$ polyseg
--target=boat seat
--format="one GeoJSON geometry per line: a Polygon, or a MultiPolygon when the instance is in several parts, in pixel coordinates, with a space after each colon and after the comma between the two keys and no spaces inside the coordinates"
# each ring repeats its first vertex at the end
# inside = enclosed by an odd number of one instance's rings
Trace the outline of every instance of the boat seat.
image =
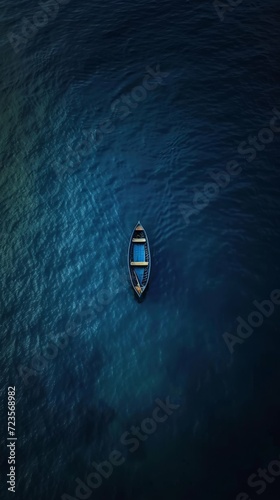
{"type": "Polygon", "coordinates": [[[140,262],[131,261],[130,264],[132,266],[138,266],[143,267],[148,266],[149,262],[144,262],[138,261],[140,262]]]}
{"type": "Polygon", "coordinates": [[[146,241],[146,239],[144,238],[133,238],[132,241],[134,243],[145,243],[146,241]]]}

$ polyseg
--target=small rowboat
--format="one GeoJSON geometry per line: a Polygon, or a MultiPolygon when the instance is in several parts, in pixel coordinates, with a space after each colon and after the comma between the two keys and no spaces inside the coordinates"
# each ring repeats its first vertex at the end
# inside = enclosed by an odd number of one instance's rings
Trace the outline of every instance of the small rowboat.
{"type": "Polygon", "coordinates": [[[142,295],[147,286],[150,276],[151,262],[150,249],[148,240],[146,232],[140,222],[138,222],[133,231],[130,239],[128,253],[128,265],[131,282],[134,289],[139,298],[142,295]]]}

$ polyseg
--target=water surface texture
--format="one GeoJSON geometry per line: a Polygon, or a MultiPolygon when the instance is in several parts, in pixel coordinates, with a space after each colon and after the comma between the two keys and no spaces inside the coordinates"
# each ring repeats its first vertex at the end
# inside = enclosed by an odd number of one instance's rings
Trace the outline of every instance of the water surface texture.
{"type": "MultiPolygon", "coordinates": [[[[1,137],[0,207],[1,211],[1,353],[1,499],[12,498],[7,489],[7,386],[16,386],[16,498],[22,500],[67,500],[77,498],[104,500],[234,500],[242,490],[251,499],[258,498],[257,487],[247,485],[248,477],[279,457],[279,314],[280,306],[230,352],[224,338],[225,331],[236,336],[239,316],[245,320],[256,308],[252,302],[267,300],[273,290],[280,288],[279,265],[279,150],[280,138],[279,33],[280,5],[274,0],[264,2],[245,0],[222,14],[211,2],[181,1],[72,0],[49,7],[48,15],[37,14],[42,8],[34,0],[1,1],[1,137]],[[127,250],[130,234],[139,219],[147,231],[152,255],[152,267],[149,287],[141,303],[134,296],[127,270],[127,250]],[[152,416],[158,398],[164,403],[168,396],[177,409],[140,443],[136,452],[120,442],[122,435],[152,416]],[[106,461],[113,450],[119,450],[125,459],[99,487],[76,496],[77,477],[84,481],[95,470],[92,463],[106,461]],[[233,161],[230,174],[216,175],[233,161]],[[259,142],[249,145],[260,134],[259,142]]],[[[264,500],[277,500],[280,478],[265,483],[264,500]]]]}

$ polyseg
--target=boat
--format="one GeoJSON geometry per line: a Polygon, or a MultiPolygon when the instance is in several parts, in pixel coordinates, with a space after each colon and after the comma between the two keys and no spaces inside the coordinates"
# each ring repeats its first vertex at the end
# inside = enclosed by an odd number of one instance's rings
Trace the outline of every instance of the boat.
{"type": "Polygon", "coordinates": [[[138,296],[140,298],[147,286],[149,281],[151,266],[151,260],[150,249],[147,234],[144,228],[139,220],[133,231],[130,239],[128,251],[128,267],[131,281],[133,288],[138,296]]]}

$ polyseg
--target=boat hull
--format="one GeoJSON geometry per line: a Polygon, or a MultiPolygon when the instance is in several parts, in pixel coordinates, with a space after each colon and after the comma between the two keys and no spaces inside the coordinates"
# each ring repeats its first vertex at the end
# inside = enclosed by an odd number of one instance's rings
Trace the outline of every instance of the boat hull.
{"type": "Polygon", "coordinates": [[[129,244],[128,253],[128,266],[131,283],[134,290],[138,297],[142,296],[149,282],[151,266],[151,259],[149,243],[146,231],[139,221],[136,225],[132,233],[129,244]]]}

